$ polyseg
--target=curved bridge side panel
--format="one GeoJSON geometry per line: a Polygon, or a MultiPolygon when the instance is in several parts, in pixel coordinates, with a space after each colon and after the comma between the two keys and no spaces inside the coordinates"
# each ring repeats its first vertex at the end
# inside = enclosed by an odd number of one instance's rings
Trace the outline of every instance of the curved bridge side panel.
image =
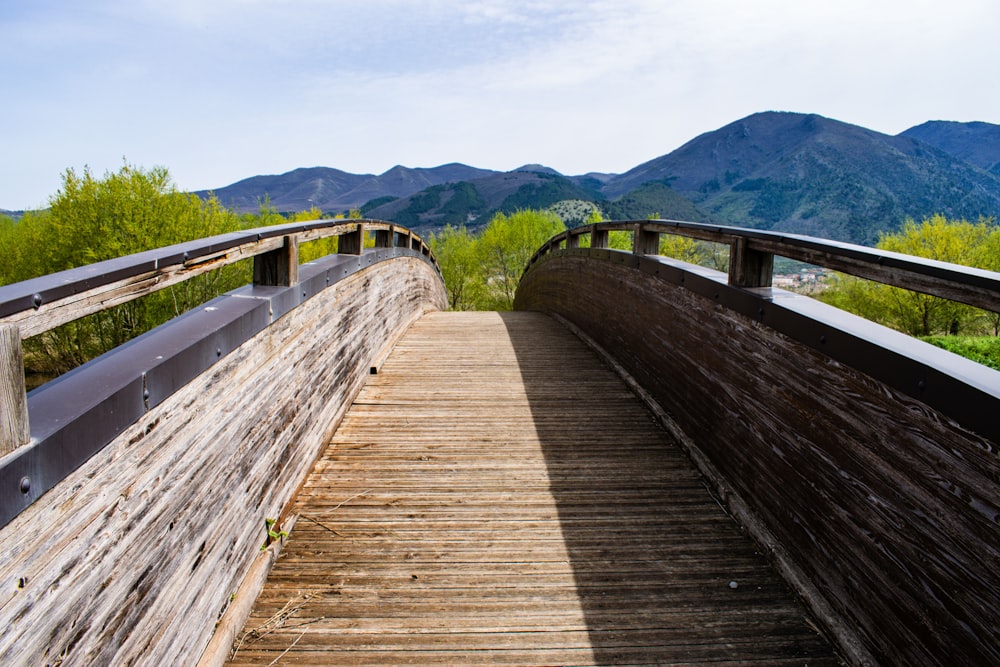
{"type": "Polygon", "coordinates": [[[409,256],[372,265],[304,301],[155,407],[0,531],[0,664],[123,664],[195,664],[212,635],[213,627],[264,543],[266,518],[278,518],[364,381],[371,361],[421,314],[447,305],[439,276],[427,262],[409,256]]]}
{"type": "Polygon", "coordinates": [[[573,323],[611,354],[663,408],[722,478],[716,490],[724,500],[733,493],[761,522],[832,612],[831,626],[852,627],[851,636],[839,635],[843,645],[859,638],[863,649],[844,653],[863,663],[867,656],[891,664],[990,664],[1000,660],[996,612],[1000,593],[997,484],[1000,474],[996,443],[977,436],[926,405],[755,320],[720,305],[720,295],[731,289],[721,275],[715,288],[706,282],[704,274],[687,273],[664,261],[663,272],[677,274],[670,281],[625,256],[611,261],[555,254],[535,264],[523,277],[515,307],[557,313],[573,323]],[[692,288],[700,280],[707,289],[692,288]]]}

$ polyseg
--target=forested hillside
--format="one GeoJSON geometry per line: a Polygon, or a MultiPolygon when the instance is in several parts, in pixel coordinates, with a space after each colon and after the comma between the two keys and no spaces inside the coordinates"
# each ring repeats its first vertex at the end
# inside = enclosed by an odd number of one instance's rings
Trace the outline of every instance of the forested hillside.
{"type": "Polygon", "coordinates": [[[757,114],[700,136],[669,154],[647,162],[609,181],[603,192],[609,196],[623,194],[651,180],[665,181],[719,223],[813,235],[871,245],[881,232],[897,230],[907,218],[919,219],[940,213],[953,217],[972,218],[1000,214],[1000,178],[912,137],[887,135],[815,115],[770,112],[757,114]]]}
{"type": "Polygon", "coordinates": [[[917,139],[940,149],[960,159],[968,162],[994,174],[1000,175],[1000,125],[978,122],[931,121],[904,131],[901,135],[917,139]]]}
{"type": "Polygon", "coordinates": [[[243,213],[257,211],[263,201],[282,213],[317,207],[329,215],[360,208],[365,214],[398,222],[426,234],[447,225],[485,226],[496,212],[510,213],[520,208],[544,209],[565,200],[593,202],[607,219],[662,217],[799,233],[871,245],[885,232],[898,230],[906,219],[920,219],[940,213],[950,217],[971,219],[1000,215],[1000,126],[983,123],[927,122],[895,137],[813,114],[766,112],[752,115],[695,138],[679,148],[618,175],[599,172],[569,177],[543,165],[529,164],[507,173],[453,164],[423,170],[397,166],[380,175],[359,175],[321,167],[295,170],[282,175],[254,177],[214,191],[221,203],[243,213]]]}

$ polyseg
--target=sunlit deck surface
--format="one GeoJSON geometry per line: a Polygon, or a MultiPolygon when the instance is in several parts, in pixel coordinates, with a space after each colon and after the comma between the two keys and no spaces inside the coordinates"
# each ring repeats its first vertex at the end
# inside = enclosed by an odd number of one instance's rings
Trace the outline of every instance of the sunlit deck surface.
{"type": "Polygon", "coordinates": [[[805,610],[748,538],[711,497],[688,459],[613,371],[561,324],[544,315],[529,313],[432,313],[415,323],[362,391],[296,501],[299,518],[245,627],[232,665],[501,664],[505,665],[692,664],[838,665],[830,645],[815,632],[805,610]]]}

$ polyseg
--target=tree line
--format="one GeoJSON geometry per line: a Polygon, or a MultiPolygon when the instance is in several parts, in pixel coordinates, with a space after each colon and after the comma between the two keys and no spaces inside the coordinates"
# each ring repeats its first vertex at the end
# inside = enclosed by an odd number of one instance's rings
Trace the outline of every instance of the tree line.
{"type": "MultiPolygon", "coordinates": [[[[241,229],[323,217],[317,208],[287,216],[279,215],[265,200],[255,214],[239,214],[223,206],[215,197],[203,198],[177,190],[165,168],[143,169],[128,164],[98,179],[86,168],[81,175],[70,169],[64,173],[60,190],[51,198],[48,210],[27,212],[17,221],[0,214],[0,284],[6,284],[128,254],[241,229]]],[[[567,229],[561,217],[551,210],[522,210],[498,214],[478,233],[448,225],[427,239],[440,264],[450,308],[457,310],[511,310],[520,275],[531,256],[547,239],[567,229]]],[[[25,361],[29,374],[56,375],[83,363],[220,294],[251,282],[251,263],[240,262],[197,277],[148,296],[62,326],[25,342],[25,361]]],[[[1000,315],[942,299],[837,274],[817,297],[838,307],[1000,368],[1000,315]]],[[[1000,229],[991,217],[972,222],[937,215],[919,222],[908,220],[898,232],[881,235],[877,248],[996,271],[1000,270],[1000,229]]],[[[660,254],[725,271],[728,263],[728,247],[667,234],[661,235],[660,254]]],[[[336,237],[303,244],[299,255],[303,262],[337,251],[336,237]]],[[[610,232],[609,247],[626,250],[631,248],[630,232],[610,232]]],[[[584,223],[601,222],[601,210],[594,208],[584,223]]],[[[590,238],[585,234],[580,241],[585,247],[590,238]]]]}
{"type": "MultiPolygon", "coordinates": [[[[827,288],[818,295],[825,302],[889,327],[916,337],[1000,370],[1000,314],[936,297],[849,276],[837,274],[830,280],[827,288]]],[[[942,215],[935,215],[918,222],[908,219],[899,231],[881,234],[876,247],[885,250],[994,271],[1000,271],[1000,227],[993,218],[982,217],[974,222],[962,219],[949,219],[942,215]]]]}
{"type": "MultiPolygon", "coordinates": [[[[61,188],[49,200],[49,209],[26,212],[18,221],[0,214],[0,286],[121,256],[238,230],[286,222],[290,219],[277,213],[265,200],[256,214],[239,214],[223,206],[215,196],[205,199],[177,190],[165,168],[157,167],[147,170],[126,163],[118,170],[97,178],[88,168],[81,175],[70,169],[63,174],[61,188]]],[[[67,324],[25,341],[24,351],[27,380],[31,386],[73,368],[222,293],[252,281],[252,264],[245,260],[210,272],[146,296],[67,324]]],[[[303,261],[336,251],[336,239],[326,239],[302,245],[303,261]]],[[[290,216],[292,221],[319,219],[323,213],[316,208],[290,216]]]]}

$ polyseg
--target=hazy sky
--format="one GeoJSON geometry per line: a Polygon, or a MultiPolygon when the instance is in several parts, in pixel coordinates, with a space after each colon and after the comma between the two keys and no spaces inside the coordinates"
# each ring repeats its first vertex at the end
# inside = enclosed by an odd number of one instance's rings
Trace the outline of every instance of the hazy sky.
{"type": "Polygon", "coordinates": [[[816,113],[891,134],[931,119],[1000,121],[1000,3],[995,0],[419,0],[4,0],[0,5],[0,209],[44,207],[68,167],[102,174],[127,162],[143,167],[166,166],[181,189],[218,188],[251,175],[279,173],[303,166],[330,166],[357,173],[381,173],[396,164],[427,168],[451,161],[502,170],[539,162],[567,174],[622,171],[672,150],[696,136],[758,111],[781,110],[816,113]]]}

